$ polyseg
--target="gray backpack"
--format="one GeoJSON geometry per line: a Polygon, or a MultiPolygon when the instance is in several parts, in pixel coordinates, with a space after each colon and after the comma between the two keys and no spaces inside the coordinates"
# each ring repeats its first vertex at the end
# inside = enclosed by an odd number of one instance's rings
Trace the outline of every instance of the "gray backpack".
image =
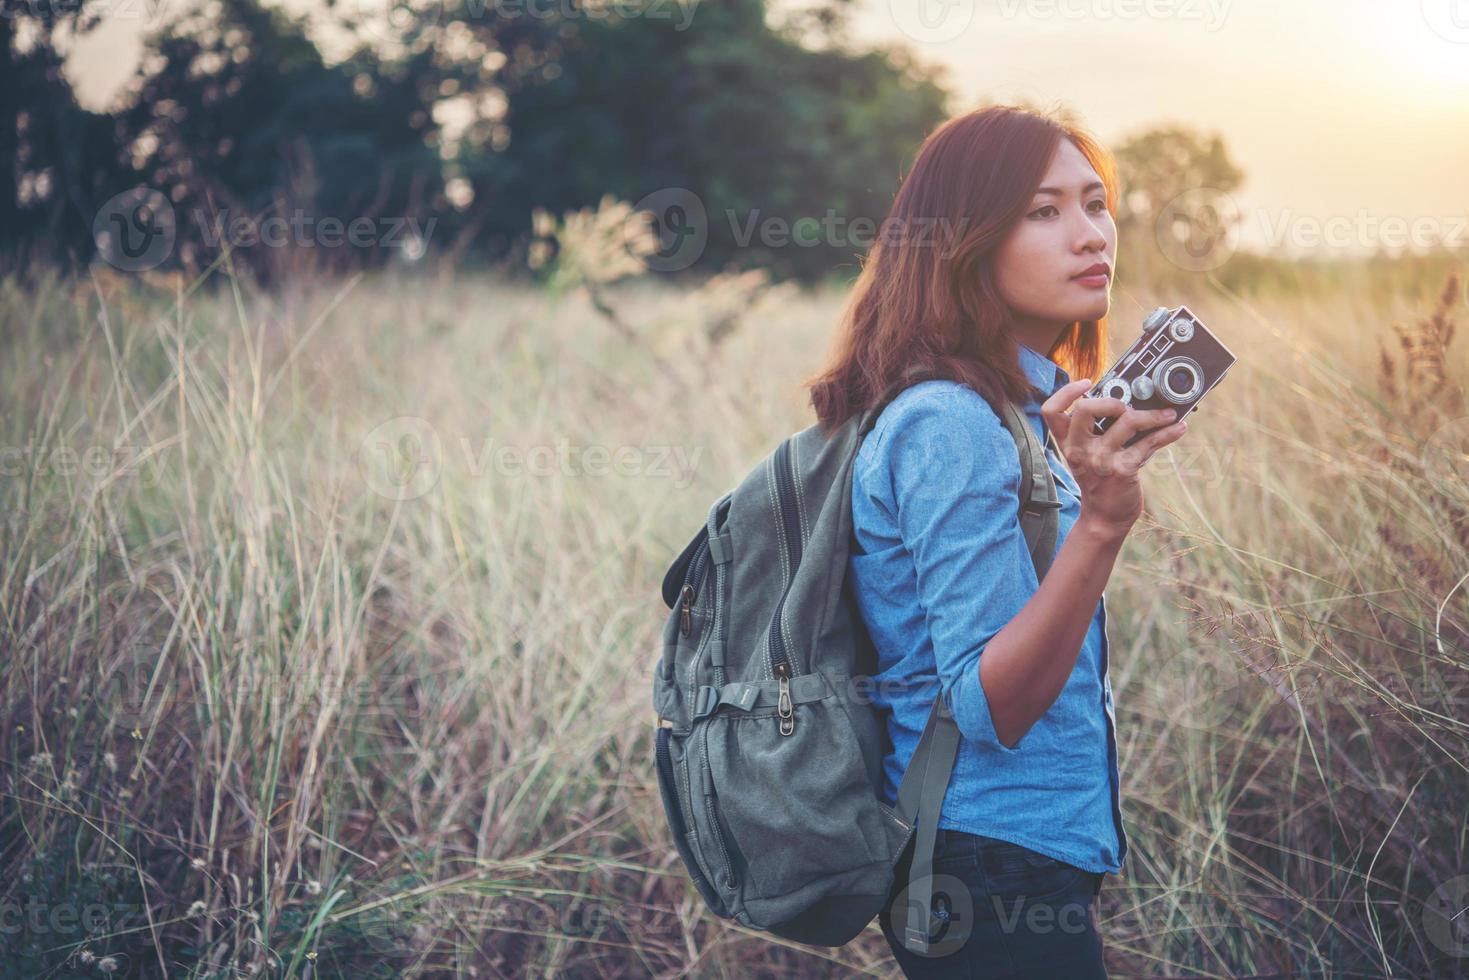
{"type": "MultiPolygon", "coordinates": [[[[870,696],[877,658],[845,574],[853,535],[851,496],[853,458],[884,407],[920,375],[913,369],[873,407],[843,424],[827,439],[816,424],[783,440],[742,482],[711,505],[706,522],[668,569],[661,588],[669,613],[653,684],[657,777],[671,835],[695,887],[715,915],[812,946],[841,946],[860,934],[889,898],[897,866],[913,839],[904,941],[920,954],[941,937],[931,934],[931,863],[938,818],[961,735],[943,698],[937,698],[892,809],[880,797],[883,757],[890,749],[883,716],[870,696]]],[[[1039,576],[1043,578],[1056,544],[1058,498],[1042,444],[1018,407],[1006,405],[1005,422],[1017,445],[1025,485],[1019,502],[1020,522],[1039,576]]]]}

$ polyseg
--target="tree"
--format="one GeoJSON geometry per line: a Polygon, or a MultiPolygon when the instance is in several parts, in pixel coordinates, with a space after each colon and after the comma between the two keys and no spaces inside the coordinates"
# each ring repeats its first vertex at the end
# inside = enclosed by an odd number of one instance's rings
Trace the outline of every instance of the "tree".
{"type": "Polygon", "coordinates": [[[234,260],[265,280],[287,272],[378,263],[409,244],[408,233],[426,228],[434,212],[445,207],[441,163],[434,146],[433,91],[425,86],[419,64],[412,60],[386,72],[365,52],[328,67],[300,20],[256,0],[214,0],[197,13],[172,24],[150,39],[152,70],[138,75],[132,105],[119,116],[120,135],[139,161],[137,177],[172,203],[177,226],[179,259],[194,267],[210,262],[227,242],[241,247],[234,260]],[[346,233],[354,220],[362,234],[346,233]]]}
{"type": "Polygon", "coordinates": [[[1203,271],[1217,267],[1231,255],[1240,217],[1232,196],[1245,176],[1230,158],[1222,138],[1216,134],[1204,134],[1179,124],[1150,129],[1128,138],[1115,152],[1122,192],[1119,208],[1119,233],[1124,248],[1146,268],[1157,270],[1156,256],[1160,251],[1173,266],[1190,271],[1203,271]]]}
{"type": "Polygon", "coordinates": [[[543,25],[550,42],[516,60],[503,84],[507,97],[503,146],[489,141],[490,126],[466,142],[456,165],[471,178],[476,199],[494,202],[488,230],[508,241],[528,231],[533,205],[558,213],[595,204],[605,192],[635,203],[659,191],[688,190],[703,210],[707,240],[696,265],[703,270],[762,265],[781,277],[817,278],[840,263],[854,263],[870,242],[852,227],[857,218],[880,222],[920,140],[945,116],[946,94],[899,51],[810,50],[766,24],[764,3],[754,0],[701,5],[684,27],[670,18],[567,18],[543,25]]]}
{"type": "Polygon", "coordinates": [[[1231,161],[1222,137],[1216,134],[1203,134],[1180,124],[1148,129],[1129,138],[1114,152],[1126,191],[1120,211],[1122,219],[1128,221],[1148,221],[1155,217],[1169,201],[1190,190],[1208,188],[1231,194],[1241,183],[1245,174],[1231,161]]]}
{"type": "MultiPolygon", "coordinates": [[[[779,277],[819,278],[842,266],[854,267],[868,247],[917,146],[946,115],[947,98],[932,69],[919,68],[902,49],[855,50],[843,38],[849,0],[819,0],[799,16],[772,27],[764,0],[722,0],[721,4],[638,0],[521,4],[487,0],[405,0],[342,61],[329,64],[312,38],[310,21],[286,15],[278,0],[206,0],[151,36],[128,104],[111,116],[84,112],[72,98],[49,38],[21,68],[17,22],[0,18],[0,118],[0,189],[0,246],[26,239],[51,251],[91,258],[93,224],[110,249],[137,229],[142,239],[168,242],[159,260],[202,268],[229,243],[249,245],[269,222],[295,217],[412,221],[433,232],[428,248],[452,260],[470,245],[491,258],[513,256],[530,237],[532,207],[559,213],[593,205],[607,193],[636,204],[658,190],[687,193],[704,212],[698,268],[765,267],[779,277]],[[170,219],[175,239],[155,235],[170,219]]],[[[338,265],[383,261],[388,252],[374,245],[302,252],[294,225],[286,247],[237,249],[234,259],[263,278],[310,268],[306,255],[338,265]]],[[[367,7],[340,2],[350,29],[367,7]]]]}
{"type": "Polygon", "coordinates": [[[21,266],[33,261],[78,260],[91,254],[91,226],[98,194],[126,169],[119,157],[108,115],[88,111],[78,104],[62,69],[64,57],[58,49],[58,38],[64,35],[74,37],[94,29],[100,18],[81,0],[61,4],[40,0],[34,3],[8,4],[0,14],[0,266],[21,266]]]}

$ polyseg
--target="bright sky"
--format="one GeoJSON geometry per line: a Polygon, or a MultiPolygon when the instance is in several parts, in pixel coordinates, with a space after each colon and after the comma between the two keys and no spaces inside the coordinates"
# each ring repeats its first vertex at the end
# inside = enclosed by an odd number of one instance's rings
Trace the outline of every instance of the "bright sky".
{"type": "Polygon", "coordinates": [[[1469,0],[855,0],[857,33],[863,39],[907,41],[923,60],[945,65],[961,109],[986,101],[1016,99],[1069,105],[1109,145],[1140,129],[1171,120],[1220,134],[1247,178],[1235,199],[1243,216],[1242,245],[1258,249],[1275,242],[1309,248],[1314,220],[1321,239],[1348,242],[1327,252],[1356,251],[1399,234],[1411,241],[1414,227],[1469,247],[1469,0]]]}
{"type": "MultiPolygon", "coordinates": [[[[1147,126],[1173,121],[1221,134],[1247,181],[1233,197],[1243,217],[1242,246],[1342,254],[1439,238],[1469,249],[1469,0],[852,0],[856,40],[906,44],[921,60],[945,66],[957,111],[994,99],[1068,104],[1109,145],[1147,126]]],[[[80,91],[94,105],[104,101],[137,64],[139,35],[163,0],[119,0],[119,12],[87,39],[71,61],[80,91]]],[[[801,0],[779,0],[775,8],[801,6],[801,0]]],[[[557,0],[517,0],[524,8],[557,0]]]]}

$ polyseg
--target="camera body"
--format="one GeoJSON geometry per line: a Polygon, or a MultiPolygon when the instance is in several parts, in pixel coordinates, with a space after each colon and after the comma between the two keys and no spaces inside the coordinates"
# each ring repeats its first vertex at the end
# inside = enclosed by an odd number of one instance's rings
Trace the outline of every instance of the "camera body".
{"type": "MultiPolygon", "coordinates": [[[[1141,335],[1104,375],[1085,397],[1116,397],[1132,408],[1143,410],[1172,407],[1177,409],[1177,419],[1183,419],[1224,376],[1236,360],[1235,355],[1184,305],[1176,308],[1158,307],[1145,318],[1141,335]]],[[[1102,435],[1116,420],[1116,415],[1098,418],[1093,424],[1093,431],[1102,435]]],[[[1135,433],[1124,445],[1129,446],[1161,426],[1135,433]]]]}

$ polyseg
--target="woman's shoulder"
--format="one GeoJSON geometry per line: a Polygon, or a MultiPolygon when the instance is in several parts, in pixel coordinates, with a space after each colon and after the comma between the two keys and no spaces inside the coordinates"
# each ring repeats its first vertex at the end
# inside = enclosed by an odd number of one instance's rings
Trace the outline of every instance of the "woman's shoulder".
{"type": "Polygon", "coordinates": [[[934,379],[920,382],[906,388],[895,397],[878,416],[868,440],[876,449],[889,442],[894,433],[919,428],[935,428],[952,432],[955,425],[990,427],[991,425],[1003,427],[1003,422],[988,401],[967,383],[946,379],[934,379]]]}
{"type": "Polygon", "coordinates": [[[881,413],[859,451],[853,479],[867,493],[880,486],[884,496],[900,496],[917,482],[958,489],[983,477],[1006,486],[1019,480],[1019,465],[1008,430],[990,403],[969,385],[951,380],[937,379],[917,383],[903,390],[881,413]]]}

